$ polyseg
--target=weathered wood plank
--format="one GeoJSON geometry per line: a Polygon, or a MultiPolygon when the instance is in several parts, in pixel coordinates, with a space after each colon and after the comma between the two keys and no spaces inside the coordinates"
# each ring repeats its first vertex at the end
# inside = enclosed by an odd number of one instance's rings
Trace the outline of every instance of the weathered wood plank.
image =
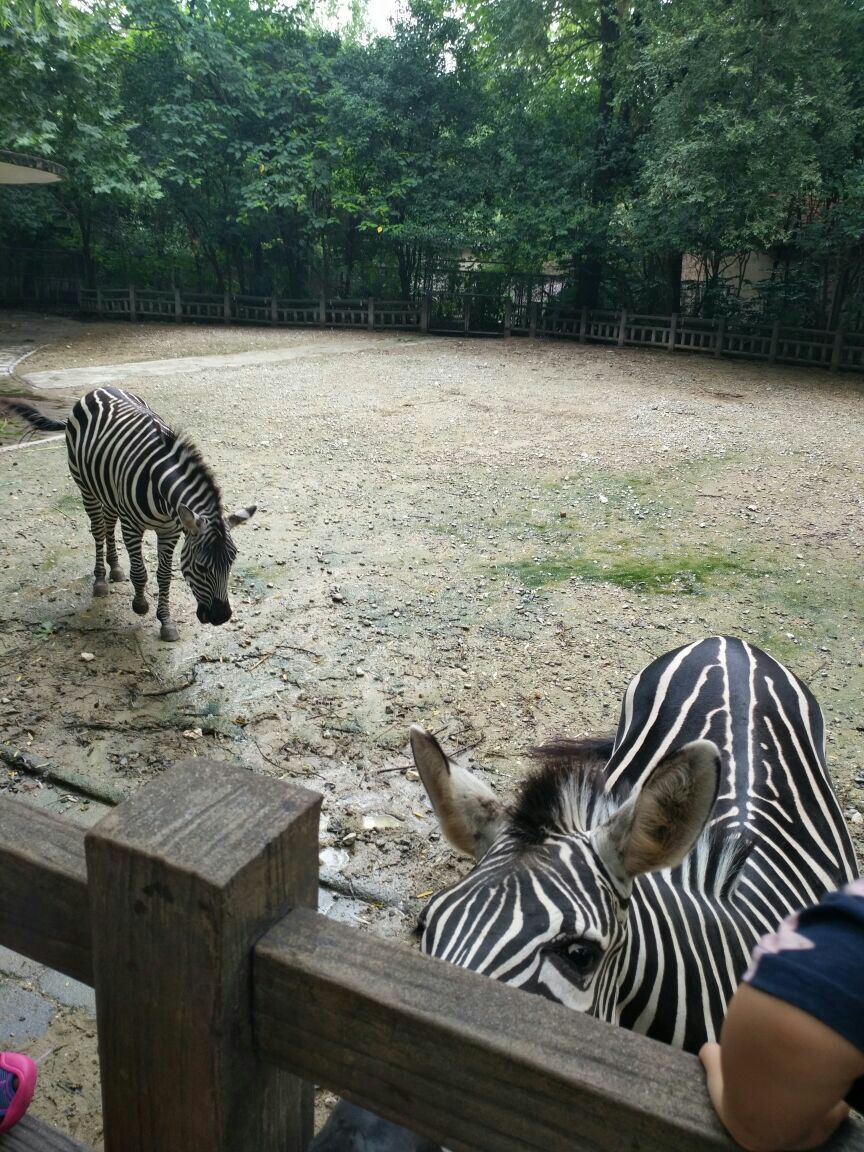
{"type": "Polygon", "coordinates": [[[321,797],[286,782],[260,777],[227,763],[192,760],[181,763],[116,808],[86,835],[106,1152],[302,1152],[312,1135],[312,1088],[263,1060],[252,1045],[251,950],[257,939],[292,907],[317,905],[317,819],[321,797]]]}
{"type": "MultiPolygon", "coordinates": [[[[300,909],[272,929],[255,949],[255,1035],[264,1056],[458,1152],[618,1152],[627,1147],[649,1152],[717,1152],[734,1149],[710,1108],[700,1067],[694,1057],[466,971],[424,957],[400,944],[378,939],[300,909]]],[[[864,1151],[864,1129],[848,1126],[833,1146],[846,1152],[864,1151]]]]}
{"type": "Polygon", "coordinates": [[[0,1136],[0,1152],[93,1152],[91,1147],[71,1138],[54,1128],[31,1116],[25,1116],[11,1131],[0,1136]]]}
{"type": "Polygon", "coordinates": [[[4,876],[0,888],[0,944],[87,984],[93,984],[90,920],[83,830],[15,799],[3,798],[0,802],[0,872],[4,876]]]}

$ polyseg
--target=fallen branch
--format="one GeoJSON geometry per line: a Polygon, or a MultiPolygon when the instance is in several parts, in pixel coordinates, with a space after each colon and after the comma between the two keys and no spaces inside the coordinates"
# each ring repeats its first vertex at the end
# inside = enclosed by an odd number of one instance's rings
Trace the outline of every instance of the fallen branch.
{"type": "Polygon", "coordinates": [[[252,742],[258,750],[263,759],[277,769],[282,770],[283,766],[266,754],[261,747],[257,740],[250,736],[252,742]]]}
{"type": "Polygon", "coordinates": [[[311,656],[317,659],[323,659],[323,655],[301,646],[283,643],[279,646],[293,651],[297,651],[311,656]]]}
{"type": "Polygon", "coordinates": [[[181,691],[195,684],[197,677],[197,672],[195,667],[193,666],[190,677],[182,683],[157,690],[151,691],[140,691],[140,696],[151,698],[165,696],[181,691]]]}
{"type": "MultiPolygon", "coordinates": [[[[117,723],[106,721],[88,721],[75,718],[66,718],[64,722],[69,728],[100,731],[123,732],[158,731],[174,731],[181,734],[183,721],[176,720],[170,721],[156,721],[137,718],[127,723],[123,722],[117,723]]],[[[206,727],[198,725],[201,729],[202,735],[227,735],[222,729],[211,726],[206,727]]]]}
{"type": "Polygon", "coordinates": [[[96,789],[82,776],[71,770],[57,768],[49,762],[39,763],[29,755],[5,745],[0,745],[0,760],[9,766],[45,781],[70,789],[81,796],[113,807],[125,798],[124,794],[110,787],[96,789]]]}
{"type": "Polygon", "coordinates": [[[345,880],[326,867],[320,868],[319,885],[338,894],[376,906],[393,908],[410,917],[418,916],[425,902],[409,898],[396,899],[384,889],[374,884],[345,880]]]}

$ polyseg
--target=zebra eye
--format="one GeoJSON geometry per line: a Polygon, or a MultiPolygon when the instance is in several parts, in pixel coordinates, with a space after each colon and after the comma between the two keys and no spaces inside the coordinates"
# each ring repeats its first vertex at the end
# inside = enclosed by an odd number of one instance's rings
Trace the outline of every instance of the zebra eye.
{"type": "Polygon", "coordinates": [[[587,940],[570,938],[556,941],[548,950],[566,962],[568,966],[581,976],[587,976],[595,969],[600,959],[601,949],[595,942],[587,940]]]}
{"type": "Polygon", "coordinates": [[[583,942],[570,944],[566,951],[567,958],[571,965],[582,974],[586,974],[594,969],[599,959],[599,950],[596,945],[583,942]]]}

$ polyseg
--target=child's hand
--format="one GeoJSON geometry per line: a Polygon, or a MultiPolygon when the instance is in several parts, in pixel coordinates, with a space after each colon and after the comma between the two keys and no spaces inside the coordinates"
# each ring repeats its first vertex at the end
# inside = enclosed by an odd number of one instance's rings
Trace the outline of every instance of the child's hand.
{"type": "Polygon", "coordinates": [[[849,1109],[842,1099],[864,1067],[864,1054],[821,1023],[795,1007],[746,985],[740,986],[730,1004],[720,1043],[706,1043],[698,1053],[707,1075],[707,1087],[714,1109],[734,1140],[750,1152],[797,1152],[818,1147],[848,1115],[849,1109]]]}

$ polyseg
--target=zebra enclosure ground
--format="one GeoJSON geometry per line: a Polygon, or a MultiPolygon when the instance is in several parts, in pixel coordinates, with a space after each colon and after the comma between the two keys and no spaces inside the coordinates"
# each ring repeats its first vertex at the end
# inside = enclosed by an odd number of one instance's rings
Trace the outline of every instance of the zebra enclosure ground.
{"type": "MultiPolygon", "coordinates": [[[[826,716],[827,756],[845,822],[860,853],[864,848],[864,599],[860,476],[864,473],[864,408],[857,382],[778,367],[517,340],[436,339],[397,334],[63,320],[4,316],[37,349],[4,385],[58,420],[93,387],[118,387],[139,397],[173,429],[190,429],[233,508],[234,497],[262,504],[240,537],[228,587],[232,618],[220,627],[197,627],[195,598],[175,578],[170,595],[179,642],[163,644],[151,617],[130,614],[131,585],[112,582],[106,556],[107,598],[91,598],[94,547],[61,436],[20,444],[21,424],[0,414],[0,755],[24,753],[40,773],[0,763],[0,785],[86,823],[105,813],[96,797],[123,798],[191,753],[297,781],[326,795],[320,834],[323,877],[356,897],[321,886],[321,909],[410,944],[420,904],[465,878],[469,866],[449,845],[416,776],[407,741],[412,722],[435,734],[453,762],[509,799],[536,765],[526,751],[556,735],[610,731],[635,670],[696,637],[731,633],[770,653],[812,688],[826,716]],[[66,781],[51,785],[45,766],[66,781]]],[[[70,1010],[69,1034],[42,1066],[44,1117],[95,1145],[101,1131],[92,1021],[83,1009],[70,1010]]],[[[145,531],[142,556],[153,575],[157,567],[157,537],[145,531]]]]}
{"type": "Polygon", "coordinates": [[[182,534],[181,572],[196,597],[199,622],[221,625],[231,618],[227,580],[237,552],[229,529],[248,521],[257,509],[252,505],[226,516],[215,477],[191,439],[176,434],[142,399],[117,387],[96,388],[76,402],[67,421],[50,420],[30,404],[6,399],[1,406],[39,431],[65,431],[70,472],[80,491],[95,542],[94,597],[107,596],[106,559],[112,583],[126,580],[118,558],[115,530],[118,519],[129,559],[134,595],[131,607],[140,616],[150,610],[145,592],[148,576],[142,556],[142,536],[147,529],[155,532],[158,540],[157,586],[160,639],[175,642],[179,636],[170,611],[169,597],[174,551],[182,534]]]}

